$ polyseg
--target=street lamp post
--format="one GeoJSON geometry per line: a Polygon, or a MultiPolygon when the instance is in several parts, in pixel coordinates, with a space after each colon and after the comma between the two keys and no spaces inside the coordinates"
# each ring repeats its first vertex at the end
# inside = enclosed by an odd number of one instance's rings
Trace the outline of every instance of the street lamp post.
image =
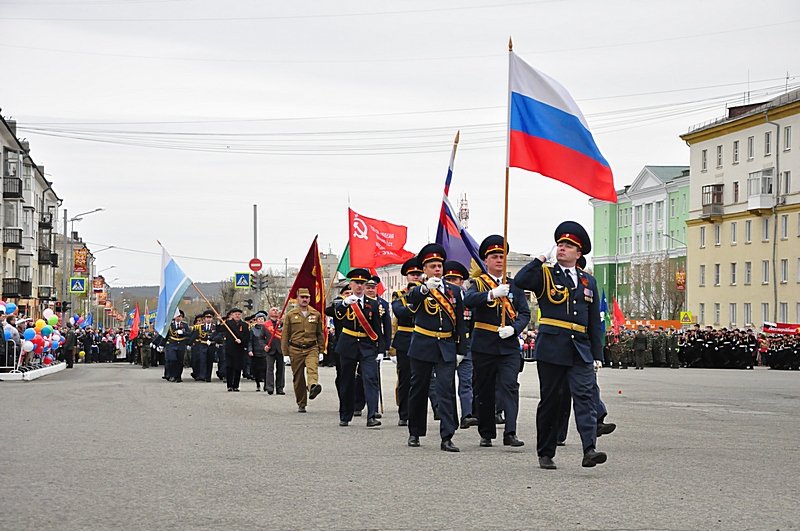
{"type": "MultiPolygon", "coordinates": [[[[80,220],[83,216],[105,210],[101,207],[93,210],[80,213],[71,219],[68,219],[68,212],[65,207],[63,217],[64,259],[64,269],[62,277],[62,300],[65,300],[67,293],[67,282],[73,266],[71,259],[72,259],[72,243],[71,238],[68,243],[67,223],[80,220]]],[[[70,295],[70,303],[72,302],[72,298],[70,295]]]]}

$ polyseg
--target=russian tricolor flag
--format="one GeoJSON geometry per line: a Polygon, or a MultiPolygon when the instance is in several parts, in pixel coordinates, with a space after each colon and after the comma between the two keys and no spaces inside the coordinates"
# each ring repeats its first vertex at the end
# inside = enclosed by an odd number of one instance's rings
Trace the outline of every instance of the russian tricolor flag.
{"type": "Polygon", "coordinates": [[[612,202],[617,201],[612,172],[608,163],[600,152],[590,132],[586,121],[577,105],[565,88],[552,78],[536,70],[510,51],[509,90],[509,141],[508,166],[536,172],[569,185],[595,198],[612,202]]]}

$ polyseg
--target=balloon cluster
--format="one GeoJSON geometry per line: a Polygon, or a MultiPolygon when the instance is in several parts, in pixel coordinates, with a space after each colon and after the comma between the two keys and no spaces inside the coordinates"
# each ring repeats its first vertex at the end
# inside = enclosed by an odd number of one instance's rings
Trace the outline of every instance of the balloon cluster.
{"type": "Polygon", "coordinates": [[[46,365],[52,364],[55,359],[53,353],[64,340],[57,330],[53,329],[59,324],[59,317],[50,309],[45,309],[43,313],[44,319],[38,319],[35,323],[35,327],[26,329],[23,333],[23,337],[24,341],[21,349],[26,352],[33,352],[38,355],[44,355],[43,363],[46,365]]]}

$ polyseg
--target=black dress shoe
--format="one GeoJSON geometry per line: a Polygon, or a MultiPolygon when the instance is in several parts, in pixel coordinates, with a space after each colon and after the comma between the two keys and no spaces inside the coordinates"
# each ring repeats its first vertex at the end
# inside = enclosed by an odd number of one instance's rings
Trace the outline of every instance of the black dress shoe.
{"type": "Polygon", "coordinates": [[[367,420],[367,422],[366,426],[369,428],[373,427],[377,427],[381,425],[380,421],[373,417],[367,420]]]}
{"type": "Polygon", "coordinates": [[[314,399],[320,394],[322,390],[322,386],[319,384],[315,384],[311,386],[309,393],[309,400],[313,400],[314,399]]]}
{"type": "Polygon", "coordinates": [[[610,423],[598,422],[596,435],[598,437],[609,434],[615,431],[616,427],[617,427],[615,423],[610,423]]]}
{"type": "Polygon", "coordinates": [[[483,438],[483,436],[480,440],[479,446],[482,447],[491,447],[493,446],[492,441],[490,438],[483,438]]]}
{"type": "Polygon", "coordinates": [[[268,395],[273,395],[274,393],[274,391],[267,391],[268,395]]]}
{"type": "Polygon", "coordinates": [[[228,393],[229,392],[233,392],[233,388],[229,388],[231,387],[227,388],[228,393]]]}
{"type": "Polygon", "coordinates": [[[603,452],[599,452],[593,449],[585,451],[582,463],[582,467],[593,467],[599,464],[605,463],[607,459],[607,455],[603,452]]]}
{"type": "Polygon", "coordinates": [[[279,395],[284,395],[286,394],[285,391],[281,390],[276,391],[276,394],[279,395]]]}
{"type": "Polygon", "coordinates": [[[439,421],[440,419],[440,417],[438,411],[434,410],[434,414],[433,415],[434,421],[439,421]]]}
{"type": "Polygon", "coordinates": [[[448,452],[460,452],[459,448],[454,445],[450,439],[446,440],[443,440],[440,445],[441,450],[448,452]]]}
{"type": "Polygon", "coordinates": [[[540,468],[553,470],[558,469],[552,458],[548,456],[539,456],[539,464],[540,468]]]}
{"type": "Polygon", "coordinates": [[[234,388],[233,391],[236,392],[240,392],[239,388],[234,388]]]}
{"type": "Polygon", "coordinates": [[[409,447],[419,447],[420,445],[419,437],[417,436],[412,435],[408,437],[408,441],[407,443],[409,447]]]}
{"type": "Polygon", "coordinates": [[[347,421],[343,421],[343,420],[339,422],[339,426],[341,427],[345,427],[349,425],[349,422],[347,421]]]}
{"type": "Polygon", "coordinates": [[[358,417],[362,416],[362,411],[360,410],[356,411],[354,411],[353,416],[358,417]]]}
{"type": "Polygon", "coordinates": [[[210,382],[212,381],[211,378],[207,378],[206,377],[205,382],[210,382]]]}
{"type": "Polygon", "coordinates": [[[556,445],[559,446],[564,446],[566,445],[565,441],[557,441],[556,445]]]}
{"type": "Polygon", "coordinates": [[[173,383],[171,382],[175,382],[175,378],[174,377],[171,377],[167,378],[167,381],[173,383]]]}
{"type": "Polygon", "coordinates": [[[178,378],[179,379],[175,379],[174,382],[177,383],[181,383],[182,381],[182,379],[178,378]]]}
{"type": "Polygon", "coordinates": [[[499,425],[500,424],[505,424],[505,420],[502,412],[495,414],[495,423],[499,425]]]}
{"type": "Polygon", "coordinates": [[[467,429],[470,427],[479,425],[479,423],[478,419],[474,417],[469,416],[462,419],[461,420],[460,425],[460,429],[467,429]]]}
{"type": "Polygon", "coordinates": [[[508,446],[517,447],[524,446],[524,442],[518,439],[516,435],[512,434],[513,435],[505,435],[503,438],[503,442],[504,446],[508,446]]]}
{"type": "Polygon", "coordinates": [[[298,406],[298,413],[306,413],[306,407],[304,406],[298,406]]]}
{"type": "Polygon", "coordinates": [[[380,413],[375,413],[373,417],[373,418],[380,419],[382,418],[382,414],[380,413]]]}
{"type": "Polygon", "coordinates": [[[406,420],[401,419],[399,420],[398,421],[398,426],[408,426],[408,421],[406,420]]]}

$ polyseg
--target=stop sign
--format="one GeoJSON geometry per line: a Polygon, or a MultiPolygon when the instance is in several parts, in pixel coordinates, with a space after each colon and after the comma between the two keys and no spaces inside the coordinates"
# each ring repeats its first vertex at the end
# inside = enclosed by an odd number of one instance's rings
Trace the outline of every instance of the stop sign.
{"type": "Polygon", "coordinates": [[[263,265],[262,261],[258,258],[254,258],[249,261],[249,267],[251,271],[256,272],[260,271],[262,269],[263,265]]]}

